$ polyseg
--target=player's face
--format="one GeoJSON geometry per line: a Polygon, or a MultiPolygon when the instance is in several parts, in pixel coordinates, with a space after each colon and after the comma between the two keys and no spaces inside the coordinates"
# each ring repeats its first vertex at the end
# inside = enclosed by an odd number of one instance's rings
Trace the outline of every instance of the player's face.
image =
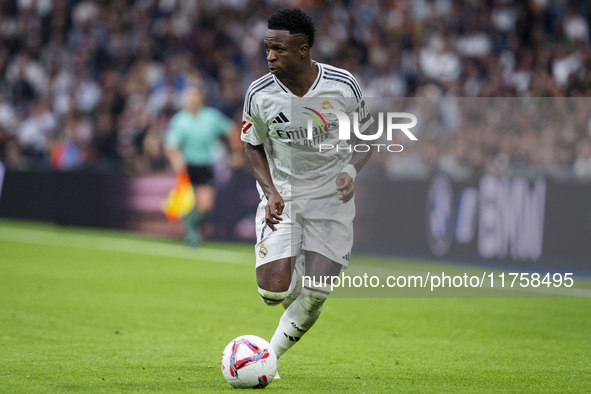
{"type": "Polygon", "coordinates": [[[265,35],[264,44],[267,56],[269,71],[280,79],[289,78],[297,74],[302,63],[302,61],[308,49],[304,36],[300,34],[291,34],[285,30],[274,30],[268,29],[265,35]]]}

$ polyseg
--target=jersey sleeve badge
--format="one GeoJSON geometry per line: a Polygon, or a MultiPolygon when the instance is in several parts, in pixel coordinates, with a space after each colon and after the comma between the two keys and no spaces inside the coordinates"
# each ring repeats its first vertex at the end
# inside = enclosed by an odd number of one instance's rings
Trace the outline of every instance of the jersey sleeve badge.
{"type": "Polygon", "coordinates": [[[243,116],[242,126],[242,130],[241,133],[243,134],[247,134],[249,130],[253,125],[253,121],[251,117],[244,113],[243,116]]]}

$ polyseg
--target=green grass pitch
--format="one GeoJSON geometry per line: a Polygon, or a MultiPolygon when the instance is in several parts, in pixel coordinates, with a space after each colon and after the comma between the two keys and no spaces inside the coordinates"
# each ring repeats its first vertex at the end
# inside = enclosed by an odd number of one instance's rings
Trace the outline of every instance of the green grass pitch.
{"type": "MultiPolygon", "coordinates": [[[[259,299],[254,276],[254,250],[248,245],[206,243],[202,249],[190,250],[173,241],[141,237],[124,233],[65,228],[6,221],[0,223],[0,393],[56,392],[229,392],[233,390],[223,379],[219,366],[221,351],[230,340],[241,334],[255,334],[270,340],[283,309],[266,307],[259,299]]],[[[591,298],[334,298],[327,301],[320,320],[306,336],[280,360],[279,369],[282,378],[265,389],[272,392],[591,392],[591,298]]],[[[362,263],[364,258],[356,256],[350,264],[362,263]]],[[[412,264],[395,259],[391,264],[412,264]]]]}

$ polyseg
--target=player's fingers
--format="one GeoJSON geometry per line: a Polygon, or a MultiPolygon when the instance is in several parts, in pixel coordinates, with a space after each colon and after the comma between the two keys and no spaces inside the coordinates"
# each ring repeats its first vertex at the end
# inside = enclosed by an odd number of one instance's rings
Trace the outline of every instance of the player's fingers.
{"type": "Polygon", "coordinates": [[[351,200],[351,199],[353,195],[352,194],[350,195],[346,195],[348,196],[343,195],[339,196],[339,200],[340,200],[344,203],[346,203],[351,200]]]}
{"type": "Polygon", "coordinates": [[[274,231],[276,231],[275,223],[276,224],[280,223],[283,219],[280,215],[276,213],[272,206],[268,205],[267,205],[265,209],[266,210],[265,215],[265,220],[267,225],[274,231]]]}
{"type": "Polygon", "coordinates": [[[269,206],[267,212],[269,215],[270,216],[276,220],[280,221],[284,219],[282,217],[281,215],[283,210],[282,207],[276,208],[273,207],[273,206],[269,206]]]}
{"type": "Polygon", "coordinates": [[[348,202],[353,197],[355,188],[354,185],[354,183],[351,183],[350,187],[348,189],[341,191],[339,191],[339,200],[340,200],[344,203],[348,202]]]}
{"type": "Polygon", "coordinates": [[[350,176],[345,176],[347,177],[341,177],[337,178],[337,191],[348,190],[346,189],[350,188],[353,183],[353,182],[350,176]]]}
{"type": "Polygon", "coordinates": [[[265,221],[267,225],[268,226],[273,230],[271,231],[275,231],[277,230],[275,226],[275,224],[277,224],[280,222],[271,217],[271,216],[267,215],[265,218],[265,221]]]}
{"type": "Polygon", "coordinates": [[[337,188],[338,194],[340,195],[352,193],[354,190],[354,182],[351,182],[347,184],[337,188]]]}

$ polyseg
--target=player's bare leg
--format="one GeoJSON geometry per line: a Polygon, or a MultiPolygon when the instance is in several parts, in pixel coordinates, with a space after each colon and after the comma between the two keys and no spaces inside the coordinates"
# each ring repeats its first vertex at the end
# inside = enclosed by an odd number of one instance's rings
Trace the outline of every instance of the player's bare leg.
{"type": "Polygon", "coordinates": [[[280,304],[289,294],[293,268],[295,257],[289,257],[280,259],[261,265],[256,268],[257,282],[258,289],[262,299],[265,304],[273,306],[280,304]]]}
{"type": "MultiPolygon", "coordinates": [[[[294,291],[293,271],[296,258],[294,257],[281,259],[270,262],[257,267],[256,271],[257,279],[257,284],[260,296],[264,303],[271,306],[275,306],[286,300],[290,293],[294,291]]],[[[273,379],[280,379],[278,372],[273,379]]]]}
{"type": "Polygon", "coordinates": [[[306,276],[312,279],[309,284],[306,280],[299,296],[294,301],[285,311],[282,316],[276,331],[271,340],[271,346],[279,358],[282,355],[298,341],[310,329],[320,316],[323,305],[330,293],[330,283],[325,283],[324,278],[338,276],[343,266],[315,252],[306,251],[305,254],[305,268],[306,276]]]}

